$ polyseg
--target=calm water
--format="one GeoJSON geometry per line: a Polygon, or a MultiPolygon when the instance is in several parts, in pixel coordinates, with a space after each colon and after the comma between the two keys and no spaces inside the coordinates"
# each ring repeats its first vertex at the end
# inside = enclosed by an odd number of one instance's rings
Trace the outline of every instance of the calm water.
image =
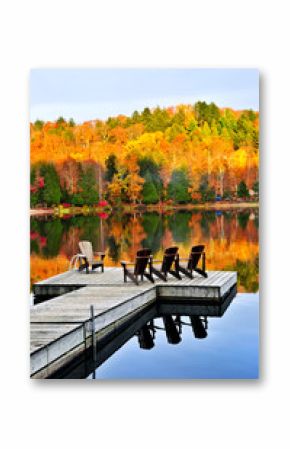
{"type": "Polygon", "coordinates": [[[137,250],[142,247],[149,247],[156,258],[161,258],[165,247],[178,245],[181,257],[188,256],[192,244],[206,244],[207,269],[238,271],[238,295],[227,299],[219,310],[211,304],[205,310],[204,303],[191,306],[179,303],[156,305],[122,329],[115,338],[99,344],[96,361],[92,361],[92,356],[78,358],[72,365],[55,376],[65,378],[127,379],[242,378],[258,378],[259,347],[258,264],[259,247],[258,236],[258,209],[246,210],[224,211],[180,211],[164,215],[153,212],[141,214],[119,214],[54,218],[31,218],[31,283],[38,281],[67,270],[72,256],[79,252],[78,244],[80,240],[91,240],[95,250],[106,251],[106,266],[120,266],[120,259],[133,260],[137,250]]]}
{"type": "Polygon", "coordinates": [[[233,298],[229,297],[218,311],[216,306],[210,305],[205,309],[203,305],[188,306],[179,304],[165,303],[160,306],[159,311],[153,308],[125,329],[114,339],[98,349],[97,361],[93,364],[91,355],[85,360],[80,361],[57,377],[66,378],[115,379],[254,379],[259,376],[259,302],[257,294],[239,294],[233,298]]]}
{"type": "Polygon", "coordinates": [[[161,215],[155,212],[139,214],[123,214],[113,213],[108,216],[104,214],[97,216],[81,216],[57,218],[31,218],[31,284],[38,281],[67,270],[72,256],[79,251],[78,246],[79,240],[92,240],[95,251],[101,250],[106,252],[105,264],[109,266],[119,266],[120,259],[133,260],[137,250],[142,247],[150,247],[155,257],[160,258],[165,248],[172,245],[178,245],[181,257],[187,257],[192,245],[202,243],[206,244],[207,269],[228,270],[234,270],[238,272],[239,283],[238,288],[239,292],[247,292],[252,293],[258,291],[258,257],[259,253],[258,232],[259,223],[258,216],[258,209],[247,210],[223,211],[179,211],[161,215]]]}

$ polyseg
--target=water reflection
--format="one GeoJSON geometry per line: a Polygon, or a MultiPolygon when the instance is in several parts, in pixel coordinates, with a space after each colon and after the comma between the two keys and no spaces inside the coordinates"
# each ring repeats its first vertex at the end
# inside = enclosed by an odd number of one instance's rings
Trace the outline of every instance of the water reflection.
{"type": "Polygon", "coordinates": [[[138,338],[139,345],[141,349],[149,350],[153,348],[155,344],[154,343],[155,333],[154,322],[152,319],[149,324],[144,325],[136,334],[138,338]]]}
{"type": "Polygon", "coordinates": [[[176,302],[169,300],[156,303],[144,312],[140,313],[138,317],[133,319],[125,325],[123,325],[123,329],[114,330],[112,334],[97,342],[97,351],[95,360],[94,361],[90,350],[54,375],[55,378],[85,378],[92,374],[92,378],[97,378],[98,368],[126,343],[130,339],[137,339],[139,348],[147,351],[155,350],[155,346],[160,346],[156,342],[160,333],[164,333],[168,345],[179,345],[182,341],[182,336],[186,327],[191,327],[194,339],[203,339],[207,337],[208,333],[208,317],[216,317],[221,318],[229,307],[236,295],[236,289],[234,286],[229,294],[224,298],[222,302],[217,304],[215,300],[195,300],[193,303],[185,300],[176,302]]]}
{"type": "Polygon", "coordinates": [[[31,283],[32,283],[67,270],[70,258],[78,251],[78,241],[83,240],[91,240],[95,250],[106,252],[105,264],[109,266],[119,265],[120,259],[133,260],[138,249],[145,247],[151,248],[155,258],[160,259],[166,247],[178,245],[180,257],[187,257],[191,246],[201,243],[206,245],[207,269],[234,270],[239,272],[239,291],[254,292],[258,291],[258,228],[259,224],[258,210],[213,211],[178,211],[173,213],[161,214],[154,212],[140,214],[128,214],[112,213],[106,220],[96,216],[81,216],[69,217],[65,219],[40,217],[31,219],[31,283]]]}
{"type": "Polygon", "coordinates": [[[194,315],[189,315],[189,322],[184,321],[180,315],[175,317],[175,318],[171,315],[166,315],[162,317],[163,325],[164,327],[154,324],[154,319],[141,328],[137,333],[139,344],[141,349],[152,349],[155,345],[154,341],[156,334],[156,330],[164,330],[166,335],[167,341],[170,344],[179,344],[182,340],[182,330],[184,326],[191,326],[193,334],[195,338],[200,339],[206,338],[207,336],[208,321],[206,316],[202,317],[194,315]]]}
{"type": "Polygon", "coordinates": [[[207,317],[202,317],[193,315],[189,315],[189,322],[184,321],[180,315],[174,317],[171,315],[166,315],[162,317],[163,327],[158,325],[154,323],[154,320],[152,320],[140,329],[137,333],[138,340],[140,348],[148,350],[153,348],[155,345],[154,341],[156,336],[156,332],[161,330],[165,332],[166,338],[168,343],[174,345],[179,344],[182,340],[182,332],[183,326],[191,326],[195,338],[200,339],[207,337],[207,330],[208,324],[207,317]]]}

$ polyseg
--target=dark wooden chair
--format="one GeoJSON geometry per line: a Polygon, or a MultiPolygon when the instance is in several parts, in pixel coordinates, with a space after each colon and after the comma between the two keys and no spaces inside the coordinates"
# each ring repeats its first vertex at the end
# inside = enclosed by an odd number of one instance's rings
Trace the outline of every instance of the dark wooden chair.
{"type": "Polygon", "coordinates": [[[162,261],[160,260],[151,260],[150,265],[151,272],[164,281],[167,281],[167,277],[168,273],[169,273],[178,279],[182,279],[176,267],[175,261],[178,254],[178,247],[170,247],[165,250],[162,261]],[[154,268],[154,263],[161,263],[161,268],[159,269],[155,267],[154,268]]]}
{"type": "Polygon", "coordinates": [[[79,267],[79,271],[86,270],[86,273],[89,273],[89,269],[91,266],[91,270],[95,270],[97,268],[101,268],[101,271],[104,272],[104,263],[105,253],[103,252],[98,252],[94,254],[93,250],[92,243],[88,241],[80,241],[79,246],[81,253],[78,257],[82,260],[79,267]],[[99,259],[95,259],[95,255],[97,255],[99,259]]]}
{"type": "Polygon", "coordinates": [[[148,279],[153,283],[155,283],[150,270],[146,272],[147,265],[149,264],[151,253],[151,249],[142,249],[137,252],[136,258],[135,262],[120,261],[124,271],[124,282],[127,282],[127,276],[137,285],[139,285],[139,276],[141,279],[143,281],[144,276],[148,279]],[[128,265],[134,265],[134,270],[128,268],[128,265]]]}
{"type": "Polygon", "coordinates": [[[181,272],[187,276],[192,279],[194,271],[200,274],[207,279],[208,276],[206,272],[206,267],[204,245],[197,245],[192,247],[190,255],[188,259],[181,259],[177,254],[176,263],[176,270],[181,272]],[[179,262],[184,262],[182,261],[188,261],[185,267],[179,262]],[[198,265],[201,259],[201,269],[198,265]]]}

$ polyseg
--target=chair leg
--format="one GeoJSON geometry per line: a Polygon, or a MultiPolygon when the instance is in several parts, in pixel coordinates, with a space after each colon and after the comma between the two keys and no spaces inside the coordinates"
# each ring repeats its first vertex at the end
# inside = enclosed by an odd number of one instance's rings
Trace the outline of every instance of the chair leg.
{"type": "Polygon", "coordinates": [[[84,270],[86,267],[86,265],[84,264],[80,264],[79,268],[77,269],[80,271],[84,270]]]}
{"type": "Polygon", "coordinates": [[[137,276],[136,276],[132,273],[128,271],[126,271],[126,276],[127,276],[137,285],[139,285],[138,279],[137,276]]]}
{"type": "Polygon", "coordinates": [[[205,272],[206,270],[206,257],[204,251],[202,254],[202,271],[205,272]]]}
{"type": "Polygon", "coordinates": [[[138,286],[139,285],[138,278],[138,277],[130,273],[128,273],[128,275],[133,282],[138,286]]]}
{"type": "Polygon", "coordinates": [[[202,269],[196,268],[193,270],[195,271],[201,275],[206,278],[208,277],[208,274],[204,271],[202,269]]]}
{"type": "MultiPolygon", "coordinates": [[[[153,283],[155,283],[153,276],[149,273],[144,273],[144,276],[148,279],[153,283]]],[[[143,277],[142,275],[142,279],[143,281],[143,277]]]]}
{"type": "Polygon", "coordinates": [[[187,269],[181,266],[179,266],[179,271],[180,271],[184,274],[191,279],[193,278],[193,276],[191,270],[187,270],[187,269]]]}
{"type": "Polygon", "coordinates": [[[154,274],[162,280],[166,282],[167,280],[166,275],[164,274],[160,271],[156,269],[152,266],[151,269],[151,273],[154,274]]]}
{"type": "Polygon", "coordinates": [[[176,278],[180,280],[182,279],[182,278],[178,272],[172,270],[168,270],[170,271],[168,272],[176,278]]]}

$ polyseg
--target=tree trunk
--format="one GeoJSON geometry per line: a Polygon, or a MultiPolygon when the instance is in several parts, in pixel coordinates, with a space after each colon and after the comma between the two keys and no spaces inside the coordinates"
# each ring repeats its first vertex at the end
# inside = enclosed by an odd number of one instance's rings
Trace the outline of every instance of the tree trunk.
{"type": "Polygon", "coordinates": [[[103,191],[102,178],[101,167],[99,164],[98,169],[98,176],[99,180],[98,178],[99,190],[99,195],[100,199],[102,199],[103,191]]]}
{"type": "Polygon", "coordinates": [[[222,171],[221,170],[219,174],[220,186],[220,193],[222,197],[224,193],[224,172],[222,171]]]}

